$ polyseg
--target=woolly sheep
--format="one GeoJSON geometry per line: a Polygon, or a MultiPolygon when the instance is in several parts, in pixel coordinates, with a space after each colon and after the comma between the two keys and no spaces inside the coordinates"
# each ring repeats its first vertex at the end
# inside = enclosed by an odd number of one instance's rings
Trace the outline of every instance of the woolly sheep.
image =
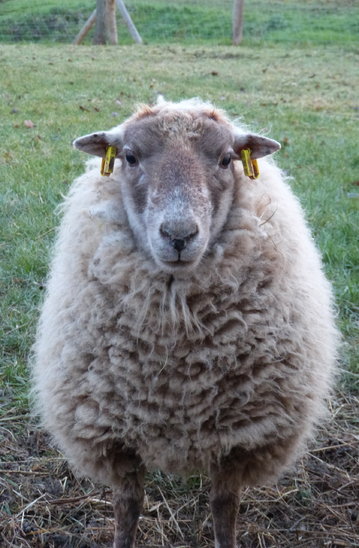
{"type": "Polygon", "coordinates": [[[239,153],[249,147],[252,159],[261,158],[280,149],[277,142],[234,125],[221,110],[195,99],[172,104],[163,100],[154,106],[143,106],[119,127],[78,138],[73,146],[92,155],[103,157],[109,144],[117,150],[113,175],[104,178],[94,164],[73,184],[65,203],[35,347],[34,383],[37,405],[44,424],[76,471],[114,488],[115,548],[133,548],[137,523],[142,506],[145,469],[181,474],[206,471],[213,482],[210,495],[216,548],[235,548],[235,525],[241,488],[275,480],[297,457],[322,417],[333,377],[337,336],[333,320],[330,287],[323,274],[319,256],[306,225],[300,205],[273,161],[259,160],[260,176],[253,182],[244,173],[239,153]]]}

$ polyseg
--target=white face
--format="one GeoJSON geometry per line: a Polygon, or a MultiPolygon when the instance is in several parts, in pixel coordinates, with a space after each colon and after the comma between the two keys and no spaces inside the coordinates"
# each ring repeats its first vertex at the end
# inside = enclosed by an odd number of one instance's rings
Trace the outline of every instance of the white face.
{"type": "Polygon", "coordinates": [[[232,200],[234,183],[232,138],[228,129],[219,131],[216,122],[207,121],[196,135],[187,130],[178,131],[176,127],[163,136],[163,131],[153,132],[153,119],[150,133],[145,123],[138,122],[136,127],[129,126],[122,137],[124,145],[121,153],[123,178],[122,190],[129,221],[139,246],[148,254],[150,254],[157,265],[166,272],[176,273],[194,270],[225,223],[232,200]]]}

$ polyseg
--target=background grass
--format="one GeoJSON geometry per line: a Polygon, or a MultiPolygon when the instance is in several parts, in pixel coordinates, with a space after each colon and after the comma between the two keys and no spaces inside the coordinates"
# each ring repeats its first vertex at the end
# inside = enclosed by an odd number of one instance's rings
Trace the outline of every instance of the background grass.
{"type": "MultiPolygon", "coordinates": [[[[244,37],[244,44],[266,44],[270,43],[297,44],[356,44],[359,33],[359,8],[357,0],[341,0],[339,5],[336,0],[306,0],[299,2],[292,0],[253,0],[245,3],[244,16],[245,20],[244,37]]],[[[231,37],[231,20],[233,0],[126,0],[126,4],[139,31],[145,42],[153,44],[183,41],[194,43],[229,44],[231,37]]],[[[0,41],[14,42],[25,41],[48,43],[55,42],[71,42],[95,7],[95,0],[31,0],[1,0],[0,5],[0,41]]],[[[119,35],[121,44],[131,44],[131,39],[119,16],[119,35]]],[[[91,35],[85,41],[90,44],[91,35]]]]}
{"type": "Polygon", "coordinates": [[[339,323],[345,338],[342,359],[348,389],[357,390],[358,373],[357,336],[358,304],[358,257],[357,234],[359,152],[354,144],[358,142],[358,75],[354,71],[356,55],[352,48],[324,47],[287,48],[279,45],[263,49],[259,47],[144,47],[101,48],[64,46],[59,47],[27,46],[3,46],[0,53],[1,64],[7,76],[2,86],[0,112],[2,123],[0,130],[1,232],[1,313],[2,319],[0,380],[2,385],[5,410],[12,405],[26,407],[27,378],[26,362],[33,335],[48,263],[48,251],[58,220],[53,212],[73,179],[82,169],[83,157],[71,148],[72,139],[93,130],[112,127],[130,114],[136,102],[152,102],[159,92],[174,100],[189,96],[201,96],[227,109],[232,116],[240,117],[257,131],[264,131],[283,143],[283,150],[277,155],[278,163],[293,176],[292,186],[300,196],[316,239],[322,251],[327,273],[333,281],[339,310],[339,323]],[[25,127],[24,120],[31,120],[35,127],[25,127]]]}

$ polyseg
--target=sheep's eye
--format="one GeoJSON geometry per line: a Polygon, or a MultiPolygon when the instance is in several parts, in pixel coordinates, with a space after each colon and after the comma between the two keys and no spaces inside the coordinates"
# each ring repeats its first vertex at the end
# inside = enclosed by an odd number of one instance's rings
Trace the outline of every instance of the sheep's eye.
{"type": "Polygon", "coordinates": [[[129,152],[125,154],[125,156],[127,163],[131,166],[135,166],[137,163],[137,158],[131,153],[129,152]]]}
{"type": "Polygon", "coordinates": [[[227,168],[230,164],[232,158],[231,157],[231,153],[230,155],[229,153],[224,156],[223,157],[220,162],[220,167],[225,168],[227,168]]]}

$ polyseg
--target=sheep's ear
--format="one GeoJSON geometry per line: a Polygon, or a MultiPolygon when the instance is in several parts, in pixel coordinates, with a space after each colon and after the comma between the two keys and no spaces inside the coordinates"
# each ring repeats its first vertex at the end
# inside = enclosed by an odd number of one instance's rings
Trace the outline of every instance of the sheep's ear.
{"type": "Polygon", "coordinates": [[[92,155],[104,157],[107,147],[111,145],[117,148],[119,153],[122,147],[121,133],[117,132],[107,131],[109,132],[97,132],[83,136],[78,138],[73,141],[73,146],[78,149],[92,155]]]}
{"type": "Polygon", "coordinates": [[[233,147],[235,152],[239,154],[241,150],[246,149],[250,149],[251,153],[251,158],[256,159],[269,155],[275,152],[281,148],[281,145],[277,141],[255,134],[236,133],[233,147]]]}

